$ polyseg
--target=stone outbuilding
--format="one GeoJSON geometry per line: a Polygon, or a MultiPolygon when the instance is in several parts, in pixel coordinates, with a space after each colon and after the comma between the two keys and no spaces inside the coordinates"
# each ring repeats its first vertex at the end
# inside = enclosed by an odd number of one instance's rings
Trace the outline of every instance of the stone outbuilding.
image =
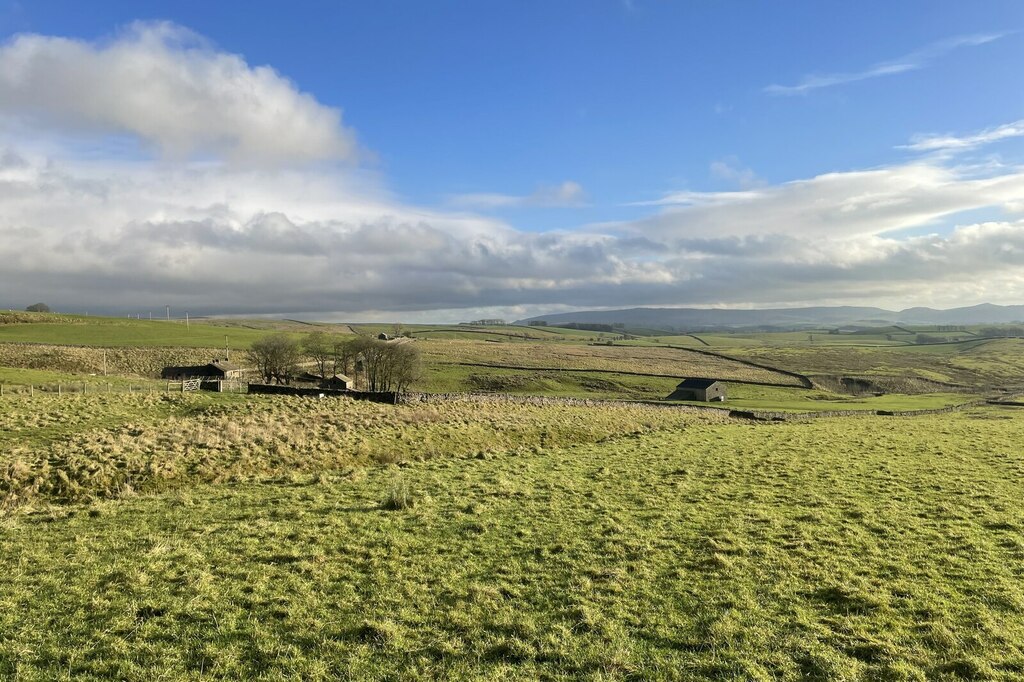
{"type": "Polygon", "coordinates": [[[702,401],[707,402],[711,401],[724,402],[726,398],[726,391],[725,384],[714,379],[698,378],[687,378],[678,385],[673,393],[665,399],[670,400],[702,401]]]}
{"type": "Polygon", "coordinates": [[[319,375],[308,372],[305,372],[296,378],[298,382],[306,384],[313,384],[320,388],[339,390],[352,390],[354,387],[354,380],[344,375],[337,374],[325,378],[319,375]]]}
{"type": "Polygon", "coordinates": [[[163,368],[161,375],[162,379],[173,381],[180,381],[192,379],[223,380],[240,379],[244,373],[244,369],[225,360],[215,359],[208,364],[192,366],[170,366],[163,368]]]}
{"type": "Polygon", "coordinates": [[[352,390],[354,387],[354,380],[340,373],[322,380],[321,387],[326,388],[340,390],[352,390]]]}

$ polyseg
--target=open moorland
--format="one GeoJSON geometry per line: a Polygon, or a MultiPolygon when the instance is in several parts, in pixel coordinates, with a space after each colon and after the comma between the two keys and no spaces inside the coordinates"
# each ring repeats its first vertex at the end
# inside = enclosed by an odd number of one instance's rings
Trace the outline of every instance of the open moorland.
{"type": "Polygon", "coordinates": [[[1021,679],[1024,669],[1024,410],[1012,404],[1024,385],[1021,339],[977,339],[964,343],[856,345],[842,334],[646,336],[518,327],[402,327],[425,361],[415,392],[474,395],[387,405],[348,399],[169,391],[157,377],[162,363],[207,362],[229,348],[237,359],[252,341],[281,330],[298,338],[315,329],[341,340],[393,332],[393,326],[230,320],[192,322],[183,330],[178,322],[12,315],[0,330],[0,625],[0,677],[17,680],[286,679],[646,680],[651,679],[1021,679]],[[724,379],[729,392],[724,408],[663,401],[681,377],[724,379]],[[800,417],[762,421],[731,416],[728,408],[800,417]],[[910,410],[913,416],[879,416],[879,410],[910,410]],[[957,408],[938,415],[914,411],[957,408]]]}

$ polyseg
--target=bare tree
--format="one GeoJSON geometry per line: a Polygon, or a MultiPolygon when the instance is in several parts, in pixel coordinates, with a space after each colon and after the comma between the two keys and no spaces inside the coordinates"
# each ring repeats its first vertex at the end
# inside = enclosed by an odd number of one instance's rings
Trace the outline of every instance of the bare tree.
{"type": "Polygon", "coordinates": [[[289,384],[296,371],[302,355],[302,349],[298,342],[286,334],[281,333],[261,338],[254,342],[247,354],[248,360],[255,368],[267,383],[289,384]]]}
{"type": "Polygon", "coordinates": [[[335,374],[339,373],[355,378],[356,370],[357,359],[360,351],[356,342],[359,339],[345,339],[347,340],[336,341],[333,345],[333,369],[335,374]]]}
{"type": "Polygon", "coordinates": [[[362,360],[364,385],[367,391],[405,391],[420,376],[421,360],[419,350],[410,343],[388,342],[366,338],[360,338],[348,343],[347,350],[351,356],[362,360]]]}
{"type": "MultiPolygon", "coordinates": [[[[302,343],[302,350],[316,362],[319,376],[325,379],[328,378],[328,366],[333,364],[334,355],[332,345],[327,334],[321,331],[315,331],[306,336],[302,343]]],[[[331,374],[337,373],[336,371],[331,374]]]]}
{"type": "Polygon", "coordinates": [[[407,390],[411,384],[420,378],[422,370],[422,362],[419,349],[409,342],[399,344],[391,344],[390,355],[391,362],[390,377],[391,390],[401,393],[407,390]]]}

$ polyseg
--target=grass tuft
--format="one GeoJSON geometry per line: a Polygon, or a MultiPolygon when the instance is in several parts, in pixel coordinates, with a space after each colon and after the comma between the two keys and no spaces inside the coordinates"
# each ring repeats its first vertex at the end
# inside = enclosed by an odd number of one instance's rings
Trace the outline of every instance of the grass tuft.
{"type": "Polygon", "coordinates": [[[403,478],[396,478],[391,483],[381,504],[382,509],[394,511],[410,509],[414,508],[420,500],[414,488],[403,478]]]}

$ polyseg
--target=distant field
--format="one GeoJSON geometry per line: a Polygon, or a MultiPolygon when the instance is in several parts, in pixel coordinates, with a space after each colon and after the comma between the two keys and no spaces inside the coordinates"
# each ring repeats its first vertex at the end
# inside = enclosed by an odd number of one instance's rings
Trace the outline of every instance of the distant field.
{"type": "Polygon", "coordinates": [[[518,343],[477,343],[455,340],[452,341],[425,343],[420,347],[426,359],[432,363],[474,363],[538,368],[549,367],[584,370],[590,369],[665,375],[681,377],[693,376],[799,385],[799,381],[784,374],[751,367],[727,360],[696,354],[684,349],[661,348],[646,346],[609,346],[597,345],[518,343]]]}
{"type": "Polygon", "coordinates": [[[676,379],[608,373],[588,372],[584,370],[555,372],[549,371],[529,371],[473,367],[445,364],[430,364],[425,369],[424,375],[416,386],[418,390],[436,393],[483,392],[587,398],[656,400],[668,396],[680,382],[676,379]]]}
{"type": "MultiPolygon", "coordinates": [[[[597,398],[658,399],[671,393],[673,377],[703,377],[798,386],[801,381],[782,373],[690,351],[712,351],[776,368],[817,376],[822,386],[839,392],[813,401],[807,394],[796,398],[768,392],[749,400],[733,390],[737,406],[767,409],[810,409],[828,402],[849,403],[838,377],[886,377],[881,390],[891,393],[931,394],[944,387],[914,379],[964,385],[964,393],[983,393],[995,386],[1024,387],[1024,339],[977,339],[963,343],[927,345],[883,341],[886,334],[894,339],[914,336],[891,327],[848,335],[813,332],[761,333],[724,333],[646,337],[609,346],[591,339],[614,339],[618,335],[552,327],[437,325],[402,325],[402,332],[412,336],[426,363],[422,377],[412,388],[432,392],[476,391],[597,398]]],[[[322,331],[349,339],[353,333],[368,336],[394,332],[394,325],[326,324],[279,320],[209,319],[185,325],[177,322],[0,312],[0,367],[53,373],[33,380],[29,375],[0,371],[0,383],[25,385],[29,383],[100,382],[91,375],[108,374],[114,383],[156,377],[164,365],[205,363],[231,349],[234,360],[244,362],[243,350],[269,333],[286,332],[300,339],[310,331],[322,331]]],[[[961,398],[932,396],[912,399],[912,404],[931,406],[961,398]]],[[[887,396],[884,401],[865,399],[864,406],[900,401],[899,396],[887,396]]]]}
{"type": "Polygon", "coordinates": [[[55,398],[3,404],[0,432],[20,445],[1,449],[6,482],[40,480],[27,508],[0,517],[0,676],[12,679],[603,679],[1017,679],[1024,673],[1024,421],[1016,410],[991,408],[938,417],[829,419],[805,423],[751,424],[659,409],[447,406],[410,408],[291,399],[193,396],[171,399],[82,397],[73,411],[55,398]],[[32,501],[62,497],[83,500],[54,506],[32,501]],[[120,491],[124,500],[88,500],[120,491]]]}
{"type": "MultiPolygon", "coordinates": [[[[553,327],[543,327],[508,325],[479,326],[469,325],[401,325],[400,333],[418,338],[480,340],[487,338],[495,340],[530,340],[547,341],[551,340],[583,342],[617,337],[617,334],[553,327]]],[[[395,324],[354,324],[350,325],[357,333],[374,336],[383,333],[393,335],[395,331],[395,324]]]]}
{"type": "Polygon", "coordinates": [[[967,403],[979,397],[975,395],[955,393],[932,393],[909,395],[896,394],[857,396],[832,393],[816,390],[732,384],[728,386],[728,396],[724,406],[737,409],[802,412],[841,410],[921,410],[941,408],[967,403]]]}
{"type": "Polygon", "coordinates": [[[110,318],[78,318],[71,321],[56,323],[0,324],[0,342],[34,343],[107,347],[214,347],[239,349],[248,348],[252,342],[264,336],[271,331],[228,326],[216,326],[199,323],[191,323],[186,327],[184,321],[163,321],[133,320],[110,318]]]}
{"type": "Polygon", "coordinates": [[[729,353],[736,356],[808,374],[844,374],[889,375],[908,374],[938,381],[971,385],[1024,384],[1024,339],[971,340],[964,343],[883,348],[823,347],[799,346],[749,346],[730,349],[729,353]]]}

